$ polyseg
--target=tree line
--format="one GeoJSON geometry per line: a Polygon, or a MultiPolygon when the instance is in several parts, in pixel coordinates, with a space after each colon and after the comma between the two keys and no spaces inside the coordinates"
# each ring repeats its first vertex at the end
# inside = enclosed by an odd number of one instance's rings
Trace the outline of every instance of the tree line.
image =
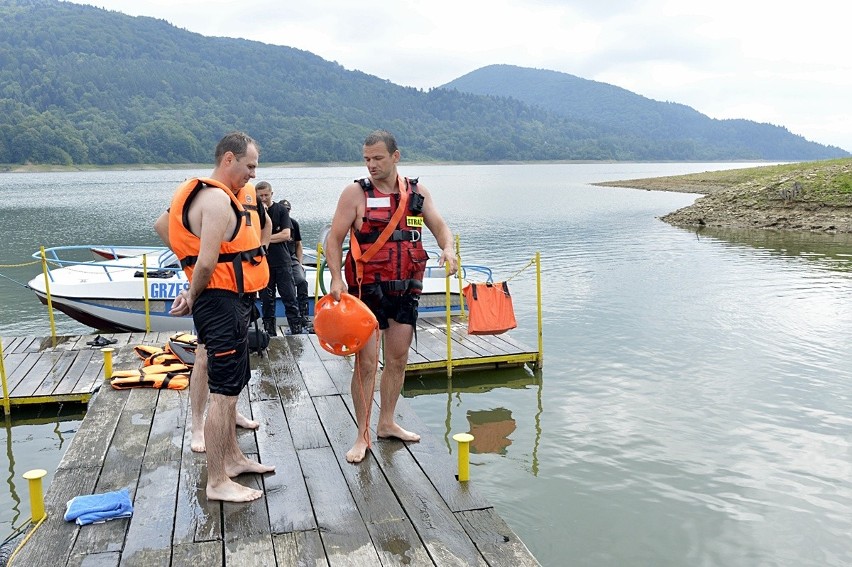
{"type": "Polygon", "coordinates": [[[0,6],[0,163],[76,164],[209,163],[215,142],[228,130],[246,130],[261,143],[265,162],[348,162],[360,160],[361,143],[368,132],[381,127],[394,132],[409,159],[455,161],[780,159],[766,155],[757,144],[724,145],[699,139],[654,138],[628,128],[617,129],[582,117],[569,117],[510,97],[473,94],[440,88],[425,90],[403,87],[357,71],[350,71],[306,51],[245,40],[205,37],[152,18],[127,16],[116,12],[54,0],[8,0],[0,6]]]}

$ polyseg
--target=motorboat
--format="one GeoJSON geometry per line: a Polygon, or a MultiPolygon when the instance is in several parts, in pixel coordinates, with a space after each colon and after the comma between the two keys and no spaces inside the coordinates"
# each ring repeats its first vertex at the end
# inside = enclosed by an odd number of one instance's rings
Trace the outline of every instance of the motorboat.
{"type": "MultiPolygon", "coordinates": [[[[51,305],[77,321],[100,331],[127,332],[148,330],[154,332],[188,330],[193,328],[191,317],[174,317],[169,315],[172,304],[182,290],[189,288],[189,283],[174,254],[166,247],[142,247],[90,245],[62,246],[44,249],[45,271],[27,283],[43,304],[47,304],[49,291],[51,305]]],[[[430,256],[425,273],[419,311],[421,317],[446,316],[448,305],[451,314],[460,313],[461,281],[453,277],[449,282],[449,293],[444,269],[437,264],[438,253],[426,250],[430,256]]],[[[325,294],[330,285],[330,275],[321,259],[318,266],[316,256],[306,249],[304,261],[310,299],[309,306],[312,314],[314,299],[325,294]]],[[[491,281],[491,270],[481,266],[464,266],[462,275],[475,273],[478,281],[491,281]]],[[[286,320],[280,297],[276,302],[276,318],[286,320]]],[[[42,254],[39,250],[32,257],[41,260],[42,254]]]]}

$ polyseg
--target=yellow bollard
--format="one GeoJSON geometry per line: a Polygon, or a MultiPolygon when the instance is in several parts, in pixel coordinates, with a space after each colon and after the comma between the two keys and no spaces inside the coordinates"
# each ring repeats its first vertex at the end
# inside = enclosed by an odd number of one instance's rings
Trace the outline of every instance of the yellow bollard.
{"type": "Polygon", "coordinates": [[[474,440],[474,436],[468,433],[460,433],[453,436],[453,438],[458,444],[458,481],[469,481],[469,443],[474,440]]]}
{"type": "Polygon", "coordinates": [[[34,523],[41,521],[45,516],[45,512],[42,485],[42,479],[48,472],[42,469],[34,469],[25,473],[23,477],[29,481],[29,488],[31,515],[31,521],[34,523]]]}
{"type": "Polygon", "coordinates": [[[2,341],[0,341],[0,381],[2,381],[2,396],[3,394],[2,404],[5,416],[10,415],[10,402],[7,379],[4,362],[4,356],[3,352],[2,341]]]}
{"type": "Polygon", "coordinates": [[[105,380],[110,380],[113,372],[112,355],[115,349],[110,347],[106,347],[101,349],[104,354],[104,370],[105,380]]]}

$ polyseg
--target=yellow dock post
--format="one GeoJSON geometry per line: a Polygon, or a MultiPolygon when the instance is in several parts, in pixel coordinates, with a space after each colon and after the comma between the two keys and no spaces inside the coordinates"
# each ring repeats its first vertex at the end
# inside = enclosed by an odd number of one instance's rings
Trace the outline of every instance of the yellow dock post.
{"type": "Polygon", "coordinates": [[[456,235],[455,248],[458,265],[458,269],[456,275],[458,281],[459,291],[459,298],[461,319],[466,321],[466,309],[463,291],[464,281],[462,275],[463,271],[462,266],[462,260],[460,250],[460,239],[459,235],[456,235]]]}
{"type": "Polygon", "coordinates": [[[452,360],[452,324],[451,313],[450,276],[446,275],[445,280],[446,315],[447,345],[447,372],[448,378],[452,377],[452,371],[453,367],[452,360]]]}
{"type": "Polygon", "coordinates": [[[543,324],[542,301],[541,272],[540,252],[536,252],[535,258],[536,268],[537,305],[538,331],[538,359],[536,363],[536,368],[541,369],[543,366],[543,324]]]}
{"type": "Polygon", "coordinates": [[[320,298],[320,292],[321,288],[320,284],[320,280],[323,276],[321,269],[320,271],[322,260],[323,253],[324,251],[322,242],[318,242],[317,245],[316,268],[316,272],[314,296],[314,311],[316,314],[316,306],[320,298]]]}
{"type": "Polygon", "coordinates": [[[147,254],[143,254],[142,260],[143,268],[143,291],[145,315],[145,325],[146,333],[151,333],[150,316],[150,306],[148,288],[147,254]]]}
{"type": "Polygon", "coordinates": [[[49,315],[49,319],[51,328],[51,336],[56,340],[56,329],[49,283],[49,276],[44,245],[40,247],[42,266],[45,283],[45,290],[49,315]]]}
{"type": "Polygon", "coordinates": [[[29,481],[29,490],[31,514],[31,521],[34,523],[41,521],[45,516],[45,511],[42,484],[42,479],[48,472],[43,469],[35,469],[24,473],[23,477],[29,481]]]}
{"type": "Polygon", "coordinates": [[[105,380],[110,380],[112,376],[113,371],[113,367],[112,354],[115,349],[110,347],[106,347],[101,349],[104,354],[104,372],[105,380]]]}
{"type": "Polygon", "coordinates": [[[453,438],[458,444],[458,481],[469,481],[469,444],[474,440],[474,436],[468,433],[460,433],[453,436],[453,438]]]}
{"type": "Polygon", "coordinates": [[[2,345],[0,341],[0,381],[2,381],[2,387],[4,415],[8,416],[10,413],[10,402],[7,379],[4,362],[4,357],[2,345]]]}

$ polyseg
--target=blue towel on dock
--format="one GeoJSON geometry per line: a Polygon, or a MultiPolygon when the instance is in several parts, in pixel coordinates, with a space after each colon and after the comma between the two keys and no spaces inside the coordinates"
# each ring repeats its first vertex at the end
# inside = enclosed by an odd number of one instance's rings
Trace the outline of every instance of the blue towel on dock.
{"type": "Polygon", "coordinates": [[[132,515],[133,509],[127,488],[121,490],[99,494],[77,496],[67,502],[64,520],[69,521],[75,521],[79,525],[83,525],[115,519],[128,517],[132,515]]]}

